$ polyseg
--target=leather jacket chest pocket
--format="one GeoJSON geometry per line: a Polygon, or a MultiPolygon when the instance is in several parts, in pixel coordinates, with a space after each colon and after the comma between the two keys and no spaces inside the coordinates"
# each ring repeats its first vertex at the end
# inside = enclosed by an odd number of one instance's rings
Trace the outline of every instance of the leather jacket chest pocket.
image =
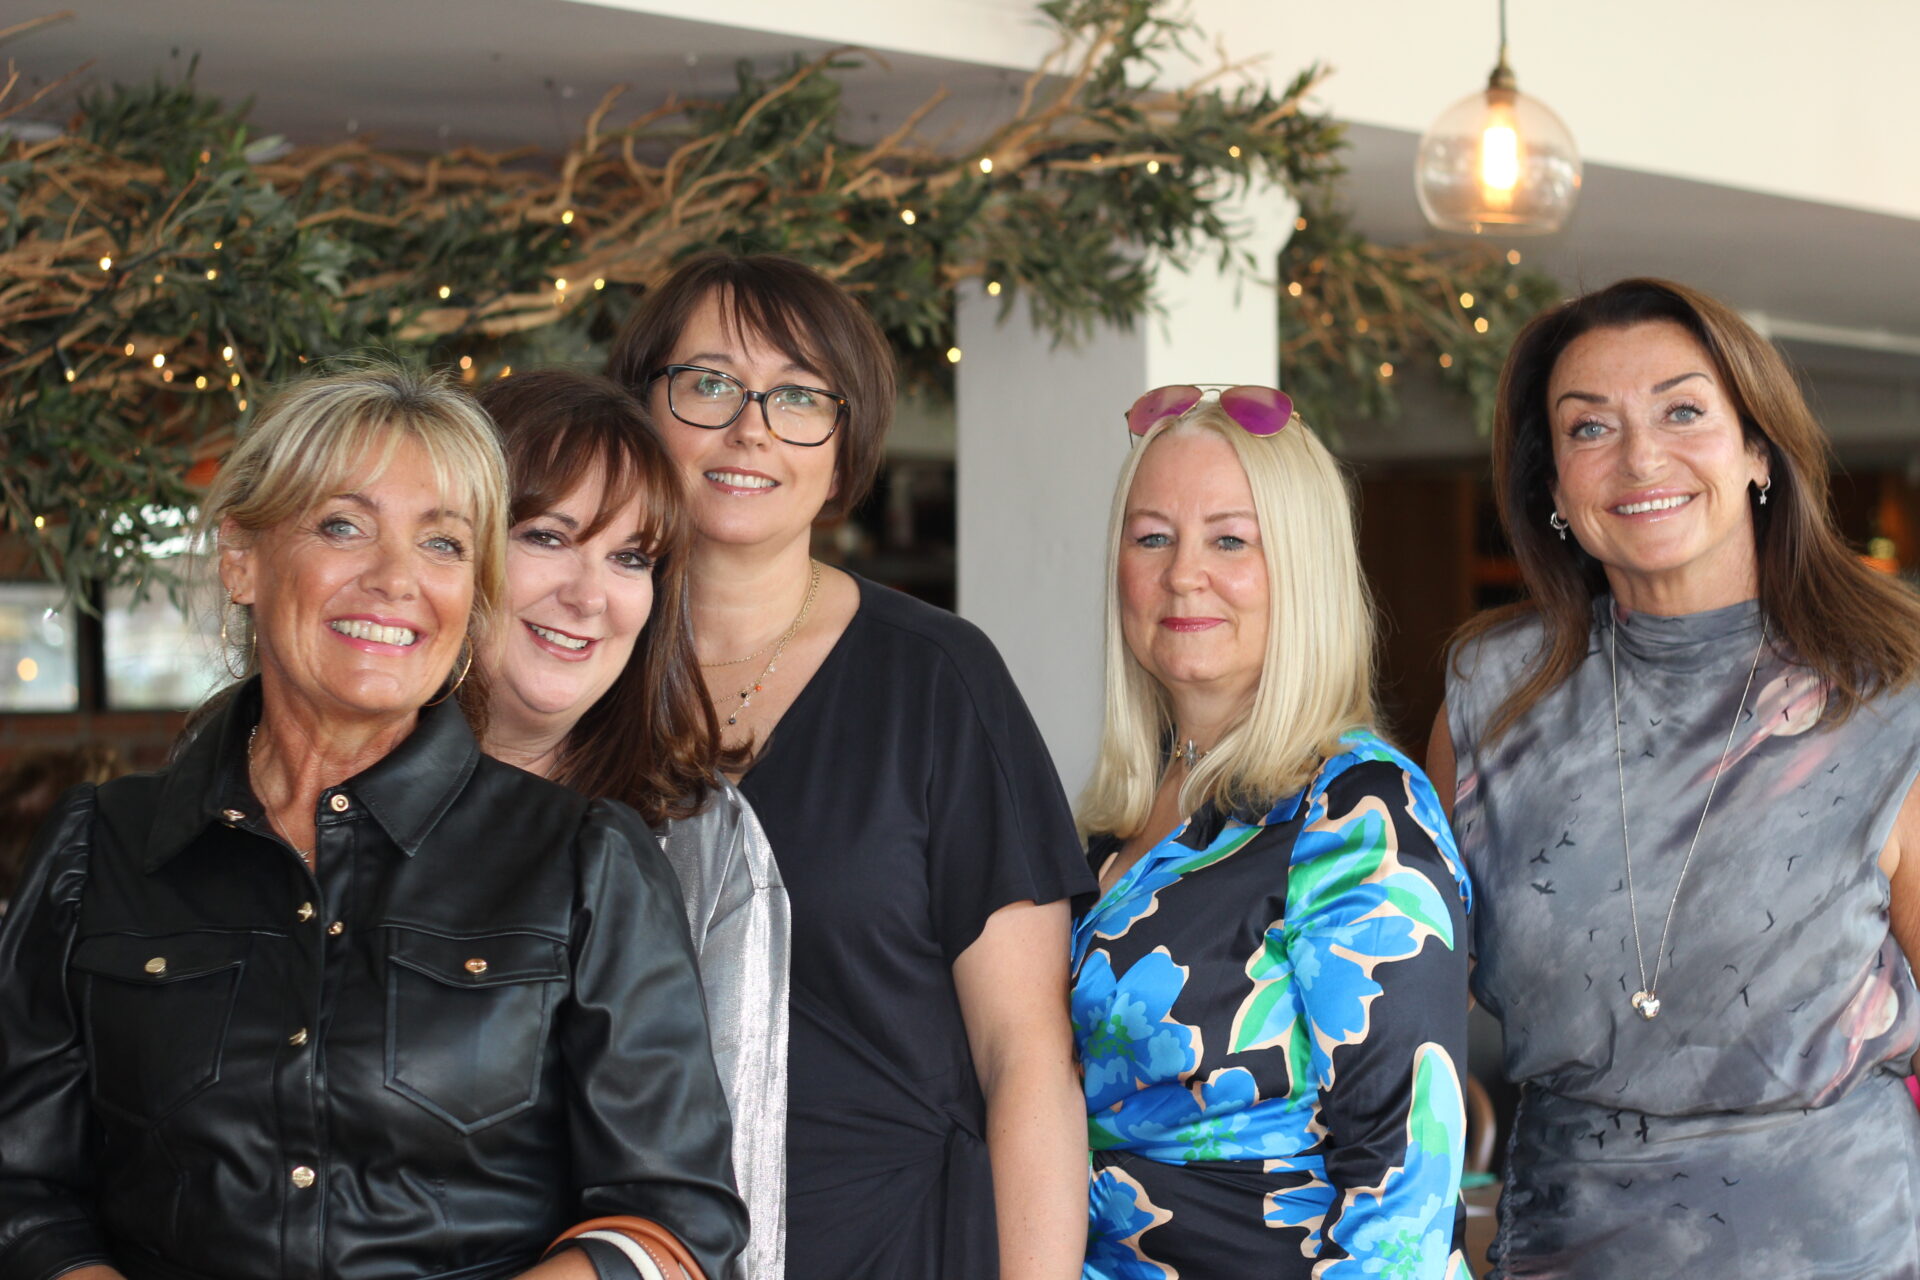
{"type": "Polygon", "coordinates": [[[152,1126],[219,1079],[224,1046],[249,943],[246,935],[190,934],[155,937],[104,935],[79,940],[69,961],[79,996],[86,1035],[90,1095],[98,1108],[144,1126],[152,1126]]]}
{"type": "Polygon", "coordinates": [[[565,952],[559,942],[526,933],[456,939],[396,927],[388,931],[385,1084],[464,1134],[470,1134],[535,1105],[556,1004],[564,991],[565,952]]]}

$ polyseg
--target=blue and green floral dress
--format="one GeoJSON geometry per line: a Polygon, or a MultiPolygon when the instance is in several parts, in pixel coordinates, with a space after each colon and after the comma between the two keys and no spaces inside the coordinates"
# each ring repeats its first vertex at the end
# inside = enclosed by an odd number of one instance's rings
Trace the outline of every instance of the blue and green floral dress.
{"type": "MultiPolygon", "coordinates": [[[[1424,774],[1374,734],[1353,732],[1303,789],[1263,813],[1224,815],[1205,807],[1131,868],[1074,927],[1072,1015],[1084,1072],[1092,1155],[1086,1280],[1433,1278],[1467,1275],[1456,1246],[1464,1128],[1462,1092],[1467,1016],[1465,921],[1469,887],[1444,814],[1424,774]]],[[[1117,844],[1111,838],[1093,841],[1096,867],[1117,844]]]]}

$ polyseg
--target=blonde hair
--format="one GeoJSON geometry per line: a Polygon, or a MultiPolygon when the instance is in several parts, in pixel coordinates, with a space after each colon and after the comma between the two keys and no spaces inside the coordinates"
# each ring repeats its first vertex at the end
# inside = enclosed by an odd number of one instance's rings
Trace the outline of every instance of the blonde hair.
{"type": "Polygon", "coordinates": [[[1374,615],[1358,561],[1352,505],[1345,478],[1335,460],[1298,418],[1274,437],[1251,437],[1211,400],[1157,429],[1131,451],[1118,479],[1109,522],[1106,564],[1104,725],[1095,770],[1076,807],[1081,833],[1137,834],[1146,823],[1162,773],[1173,726],[1171,699],[1162,685],[1144,669],[1125,644],[1117,586],[1118,559],[1132,484],[1147,452],[1165,435],[1212,433],[1229,443],[1248,478],[1261,537],[1269,593],[1267,640],[1259,684],[1250,704],[1194,769],[1180,790],[1180,812],[1190,813],[1209,801],[1224,809],[1268,806],[1303,786],[1343,733],[1373,724],[1374,615]]]}
{"type": "MultiPolygon", "coordinates": [[[[366,472],[381,474],[404,442],[418,445],[429,459],[438,492],[471,519],[475,595],[466,633],[475,653],[483,649],[506,595],[506,544],[508,493],[504,457],[491,421],[473,399],[442,376],[411,368],[369,361],[344,371],[311,376],[280,388],[224,462],[200,509],[199,532],[217,554],[221,528],[228,520],[249,539],[301,515],[366,472]]],[[[227,669],[249,677],[258,670],[250,608],[227,611],[227,669]]]]}

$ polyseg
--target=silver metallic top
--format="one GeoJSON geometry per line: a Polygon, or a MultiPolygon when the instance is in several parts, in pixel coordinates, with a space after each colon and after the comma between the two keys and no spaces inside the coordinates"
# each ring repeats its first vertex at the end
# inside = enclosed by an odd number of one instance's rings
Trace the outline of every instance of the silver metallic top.
{"type": "Polygon", "coordinates": [[[716,779],[717,792],[706,810],[688,819],[668,822],[654,831],[684,891],[693,943],[698,954],[716,1064],[732,1112],[734,1165],[738,1188],[749,1209],[752,1236],[739,1264],[738,1280],[783,1280],[785,1245],[785,1144],[786,1140],[790,911],[787,894],[763,829],[742,794],[724,779],[716,779]]]}

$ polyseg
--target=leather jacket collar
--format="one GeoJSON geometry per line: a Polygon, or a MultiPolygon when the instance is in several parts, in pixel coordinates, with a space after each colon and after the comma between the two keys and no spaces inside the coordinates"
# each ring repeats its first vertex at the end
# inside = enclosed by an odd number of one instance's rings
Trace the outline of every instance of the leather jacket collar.
{"type": "MultiPolygon", "coordinates": [[[[244,819],[260,816],[262,807],[251,786],[247,764],[248,738],[261,716],[260,678],[256,676],[238,686],[172,763],[147,839],[142,868],[150,873],[166,863],[214,823],[232,825],[236,811],[244,819]]],[[[479,746],[456,700],[420,708],[415,730],[382,760],[327,792],[342,792],[367,810],[408,857],[413,856],[471,778],[480,756],[479,746]]]]}

